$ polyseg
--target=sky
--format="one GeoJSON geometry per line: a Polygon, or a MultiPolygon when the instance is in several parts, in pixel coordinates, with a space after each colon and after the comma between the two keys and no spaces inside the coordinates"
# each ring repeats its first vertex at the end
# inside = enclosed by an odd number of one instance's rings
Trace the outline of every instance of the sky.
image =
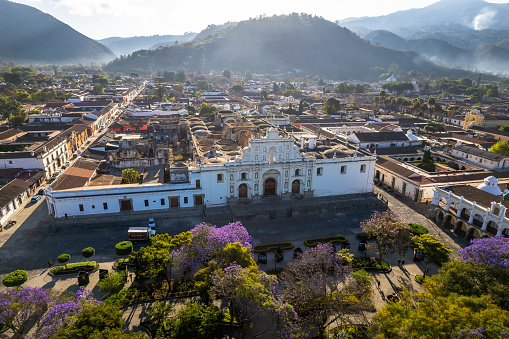
{"type": "MultiPolygon", "coordinates": [[[[12,0],[16,2],[31,6],[51,15],[94,40],[116,36],[123,37],[161,35],[178,35],[188,32],[199,32],[210,24],[222,24],[226,22],[245,20],[263,15],[270,16],[275,14],[304,13],[320,16],[331,21],[339,20],[351,17],[374,16],[384,15],[401,10],[426,7],[438,0],[339,0],[258,0],[254,1],[212,0],[54,0],[12,0]]],[[[488,0],[492,3],[507,3],[509,0],[488,0]]]]}

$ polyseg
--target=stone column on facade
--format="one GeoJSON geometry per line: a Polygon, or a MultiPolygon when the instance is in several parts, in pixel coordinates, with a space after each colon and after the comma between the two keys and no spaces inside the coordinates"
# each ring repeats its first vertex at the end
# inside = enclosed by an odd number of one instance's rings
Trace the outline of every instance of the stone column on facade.
{"type": "Polygon", "coordinates": [[[463,206],[460,202],[459,204],[458,202],[457,207],[456,217],[460,218],[461,214],[461,210],[463,209],[463,206]]]}
{"type": "Polygon", "coordinates": [[[499,227],[497,231],[496,237],[497,236],[503,235],[502,234],[502,230],[503,232],[502,228],[499,227]]]}
{"type": "Polygon", "coordinates": [[[432,205],[439,206],[440,194],[440,192],[438,192],[438,184],[437,184],[434,189],[434,193],[432,201],[432,205]]]}
{"type": "Polygon", "coordinates": [[[473,211],[469,212],[471,213],[469,218],[468,221],[469,224],[473,224],[474,215],[473,211]]]}
{"type": "Polygon", "coordinates": [[[487,226],[489,222],[488,220],[484,219],[481,230],[484,231],[486,231],[487,227],[487,226]]]}

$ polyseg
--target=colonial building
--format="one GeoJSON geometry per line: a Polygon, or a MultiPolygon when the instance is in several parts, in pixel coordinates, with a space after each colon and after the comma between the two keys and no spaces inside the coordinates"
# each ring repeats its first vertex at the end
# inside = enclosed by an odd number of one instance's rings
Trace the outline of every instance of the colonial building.
{"type": "Polygon", "coordinates": [[[435,187],[432,203],[434,207],[435,220],[446,228],[463,237],[468,240],[475,238],[482,238],[499,235],[509,236],[509,220],[507,213],[509,205],[509,201],[502,201],[502,196],[497,196],[491,193],[499,193],[498,180],[492,176],[486,178],[484,183],[477,188],[466,185],[439,187],[435,187]]]}
{"type": "Polygon", "coordinates": [[[279,134],[278,129],[268,128],[264,137],[250,139],[247,146],[243,148],[226,144],[224,139],[219,139],[219,143],[205,147],[203,142],[212,139],[202,139],[201,146],[196,142],[200,141],[193,137],[196,161],[184,166],[169,169],[169,182],[157,184],[105,186],[101,187],[85,187],[69,190],[52,190],[47,193],[47,201],[50,213],[56,217],[105,213],[124,211],[137,211],[196,206],[220,206],[228,203],[256,201],[265,198],[276,199],[285,199],[305,197],[315,197],[372,192],[376,155],[330,140],[327,145],[312,138],[299,140],[289,133],[279,134]]]}
{"type": "Polygon", "coordinates": [[[464,161],[486,169],[493,170],[497,170],[509,168],[509,157],[497,153],[486,151],[474,146],[463,145],[461,142],[458,142],[454,148],[450,152],[451,155],[464,161]]]}

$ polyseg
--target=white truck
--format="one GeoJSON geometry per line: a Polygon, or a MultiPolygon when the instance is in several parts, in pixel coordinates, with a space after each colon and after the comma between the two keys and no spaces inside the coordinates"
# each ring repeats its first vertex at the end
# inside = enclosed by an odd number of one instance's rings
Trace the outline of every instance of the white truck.
{"type": "Polygon", "coordinates": [[[128,231],[128,239],[131,240],[139,241],[146,240],[150,240],[152,236],[156,235],[156,231],[148,227],[130,227],[128,231]]]}

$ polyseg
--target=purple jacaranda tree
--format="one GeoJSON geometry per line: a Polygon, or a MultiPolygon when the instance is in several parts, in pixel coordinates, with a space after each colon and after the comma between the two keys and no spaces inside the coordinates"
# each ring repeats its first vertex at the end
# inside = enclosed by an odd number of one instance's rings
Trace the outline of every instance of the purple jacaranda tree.
{"type": "MultiPolygon", "coordinates": [[[[278,336],[284,338],[290,338],[294,330],[293,323],[297,320],[297,316],[291,305],[278,298],[276,293],[277,289],[277,281],[275,277],[259,270],[257,266],[252,266],[244,268],[234,263],[223,269],[216,270],[212,275],[212,286],[210,291],[213,296],[223,298],[227,301],[230,318],[230,324],[233,332],[233,321],[236,314],[241,325],[249,321],[254,310],[258,310],[265,314],[273,321],[278,333],[278,336]]],[[[261,332],[269,331],[267,328],[261,332]]]]}
{"type": "Polygon", "coordinates": [[[285,267],[279,277],[283,288],[282,297],[294,307],[301,321],[302,329],[319,328],[319,337],[324,337],[328,321],[331,316],[340,316],[344,311],[353,298],[345,298],[346,295],[355,295],[363,292],[354,290],[360,285],[354,283],[351,267],[345,265],[343,260],[333,249],[332,244],[319,244],[315,247],[311,248],[285,267]]]}
{"type": "Polygon", "coordinates": [[[69,300],[62,299],[55,302],[49,307],[49,311],[47,312],[39,323],[34,338],[41,339],[49,338],[61,328],[71,322],[73,318],[83,311],[87,307],[99,304],[99,302],[92,297],[92,290],[86,290],[81,286],[75,294],[73,299],[69,300]]]}
{"type": "Polygon", "coordinates": [[[367,248],[375,253],[377,259],[382,260],[385,255],[397,252],[401,255],[404,255],[408,249],[411,240],[411,236],[408,225],[398,217],[398,215],[391,211],[386,211],[384,212],[375,212],[370,219],[361,222],[360,227],[363,232],[370,234],[376,237],[375,243],[368,244],[367,248]]]}
{"type": "Polygon", "coordinates": [[[6,291],[0,292],[0,322],[13,333],[13,338],[22,338],[28,329],[29,324],[36,322],[45,312],[55,296],[53,292],[39,288],[22,288],[20,289],[10,289],[6,291]]]}
{"type": "Polygon", "coordinates": [[[242,246],[252,248],[251,242],[252,240],[250,235],[240,222],[234,222],[219,228],[202,223],[191,229],[192,237],[190,244],[177,249],[171,254],[176,265],[186,272],[194,274],[199,269],[206,266],[214,257],[220,249],[231,243],[239,242],[242,246]]]}
{"type": "Polygon", "coordinates": [[[77,291],[73,299],[69,299],[62,295],[57,295],[53,290],[49,290],[38,288],[33,288],[11,289],[0,293],[0,322],[4,324],[13,334],[13,338],[32,338],[43,339],[48,338],[60,328],[67,324],[72,318],[78,314],[86,307],[98,303],[91,297],[91,291],[85,291],[82,287],[77,291]],[[32,336],[27,336],[26,334],[34,324],[36,324],[36,329],[32,336]]]}
{"type": "Polygon", "coordinates": [[[457,252],[464,262],[472,262],[487,265],[496,268],[500,268],[509,269],[509,238],[502,236],[497,236],[495,237],[478,239],[474,239],[471,241],[471,245],[457,252]]]}

